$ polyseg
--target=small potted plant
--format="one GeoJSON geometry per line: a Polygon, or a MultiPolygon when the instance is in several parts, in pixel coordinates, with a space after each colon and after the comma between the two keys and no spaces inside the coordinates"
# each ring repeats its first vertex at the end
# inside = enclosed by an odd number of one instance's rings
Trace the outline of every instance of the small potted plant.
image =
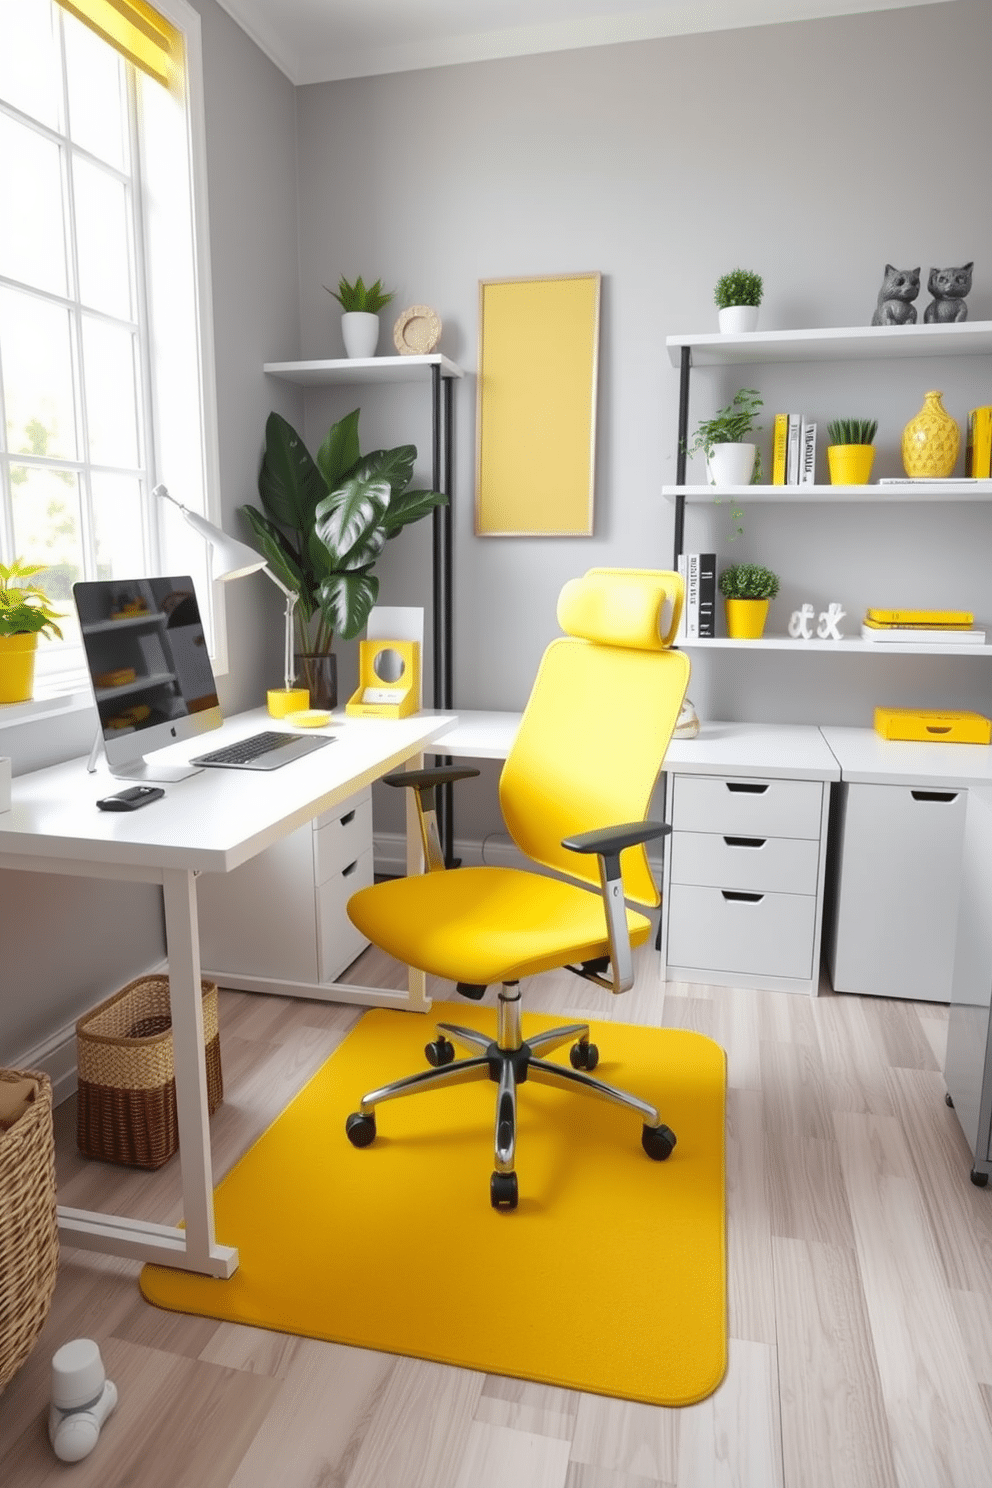
{"type": "Polygon", "coordinates": [[[701,451],[705,453],[709,483],[716,486],[749,485],[759,472],[757,444],[746,440],[747,434],[761,431],[755,420],[764,402],[755,389],[741,388],[731,402],[709,419],[703,420],[698,424],[691,444],[685,452],[690,456],[701,451]]]}
{"type": "Polygon", "coordinates": [[[756,329],[763,290],[762,277],[756,273],[738,268],[724,275],[717,281],[714,291],[714,300],[718,307],[719,330],[724,333],[750,332],[756,329]]]}
{"type": "Polygon", "coordinates": [[[871,473],[874,455],[873,439],[877,430],[877,421],[869,419],[842,419],[828,422],[828,443],[827,454],[831,483],[841,485],[867,485],[871,473]]]}
{"type": "Polygon", "coordinates": [[[377,279],[372,285],[366,286],[361,275],[351,284],[342,276],[336,291],[323,286],[342,306],[342,333],[348,358],[367,358],[375,355],[379,332],[378,312],[394,298],[394,292],[383,291],[381,279],[377,279]]]}
{"type": "Polygon", "coordinates": [[[719,589],[725,600],[725,608],[728,637],[735,639],[761,639],[770,602],[779,592],[778,575],[766,567],[752,564],[734,564],[722,571],[719,578],[719,589]]]}
{"type": "Polygon", "coordinates": [[[33,695],[35,657],[39,634],[52,634],[61,639],[62,633],[57,623],[62,616],[50,608],[48,596],[39,585],[23,582],[44,571],[47,565],[27,563],[16,557],[10,566],[0,565],[0,703],[28,701],[33,695]]]}

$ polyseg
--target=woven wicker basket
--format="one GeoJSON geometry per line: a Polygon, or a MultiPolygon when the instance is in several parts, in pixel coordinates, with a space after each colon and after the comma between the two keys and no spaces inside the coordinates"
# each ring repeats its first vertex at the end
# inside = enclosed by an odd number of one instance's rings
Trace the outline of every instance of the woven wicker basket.
{"type": "MultiPolygon", "coordinates": [[[[159,1168],[179,1149],[169,979],[163,975],[138,978],[86,1014],[76,1024],[78,1077],[77,1140],[80,1151],[89,1158],[146,1168],[159,1168]]],[[[208,1107],[212,1115],[223,1098],[216,982],[201,981],[208,1107]]]]}
{"type": "Polygon", "coordinates": [[[0,1388],[1,1392],[31,1351],[47,1317],[55,1287],[58,1264],[58,1238],[52,1114],[52,1086],[47,1076],[41,1072],[2,1070],[0,1075],[37,1081],[39,1093],[26,1112],[7,1130],[0,1133],[0,1388]]]}

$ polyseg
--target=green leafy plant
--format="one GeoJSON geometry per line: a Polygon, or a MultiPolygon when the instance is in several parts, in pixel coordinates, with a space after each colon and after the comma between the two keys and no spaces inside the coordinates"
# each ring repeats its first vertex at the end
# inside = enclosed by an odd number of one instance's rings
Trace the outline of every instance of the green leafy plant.
{"type": "Polygon", "coordinates": [[[748,434],[760,431],[760,426],[755,423],[759,411],[764,403],[756,389],[742,388],[735,395],[732,402],[709,419],[699,421],[692,442],[686,449],[686,454],[690,456],[702,451],[708,456],[716,444],[744,442],[748,434]]]}
{"type": "Polygon", "coordinates": [[[876,420],[866,419],[842,419],[829,422],[827,426],[829,443],[833,445],[869,445],[873,442],[878,425],[876,420]]]}
{"type": "Polygon", "coordinates": [[[760,565],[748,564],[736,564],[728,567],[720,574],[718,583],[721,594],[726,598],[735,599],[772,599],[779,593],[779,578],[773,571],[760,565]]]}
{"type": "Polygon", "coordinates": [[[760,306],[763,290],[763,282],[761,276],[753,272],[744,270],[738,268],[724,275],[717,281],[714,291],[714,301],[721,310],[736,306],[760,306]]]}
{"type": "Polygon", "coordinates": [[[409,488],[418,451],[412,444],[360,455],[357,409],[332,426],[313,459],[300,436],[282,416],[274,412],[267,418],[265,445],[258,484],[264,511],[248,504],[238,508],[273,572],[299,596],[294,619],[300,652],[329,653],[335,634],[349,640],[359,635],[378,596],[379,581],[371,571],[387,540],[449,499],[443,493],[409,488]]]}
{"type": "Polygon", "coordinates": [[[40,586],[22,582],[45,570],[45,564],[28,564],[16,557],[10,566],[0,565],[0,636],[35,633],[50,634],[62,639],[62,632],[57,623],[63,616],[50,608],[48,596],[40,586]]]}
{"type": "Polygon", "coordinates": [[[366,287],[360,274],[354,282],[350,283],[342,276],[336,291],[324,286],[325,290],[338,300],[345,312],[363,312],[375,314],[385,307],[395,296],[395,292],[383,291],[381,279],[377,279],[372,285],[366,287]]]}

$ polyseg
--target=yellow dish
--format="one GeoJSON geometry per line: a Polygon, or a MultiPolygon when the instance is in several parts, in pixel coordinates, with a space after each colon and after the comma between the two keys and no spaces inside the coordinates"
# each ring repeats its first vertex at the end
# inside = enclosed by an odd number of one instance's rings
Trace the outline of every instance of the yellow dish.
{"type": "Polygon", "coordinates": [[[331,721],[332,714],[328,711],[309,709],[291,712],[285,715],[285,722],[293,727],[316,728],[324,726],[331,721]]]}

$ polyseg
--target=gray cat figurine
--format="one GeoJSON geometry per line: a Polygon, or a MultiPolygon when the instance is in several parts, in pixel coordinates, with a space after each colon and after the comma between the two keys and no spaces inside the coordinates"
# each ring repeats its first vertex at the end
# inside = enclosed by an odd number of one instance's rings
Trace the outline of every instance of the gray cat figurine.
{"type": "Polygon", "coordinates": [[[916,324],[917,312],[912,302],[918,296],[920,288],[920,268],[909,270],[900,270],[886,263],[883,282],[878,295],[877,305],[871,321],[871,326],[916,324]]]}
{"type": "Polygon", "coordinates": [[[933,298],[925,309],[924,318],[925,323],[951,323],[966,320],[968,312],[964,297],[969,293],[972,285],[973,261],[960,267],[952,267],[941,269],[931,268],[928,283],[928,289],[933,298]]]}

